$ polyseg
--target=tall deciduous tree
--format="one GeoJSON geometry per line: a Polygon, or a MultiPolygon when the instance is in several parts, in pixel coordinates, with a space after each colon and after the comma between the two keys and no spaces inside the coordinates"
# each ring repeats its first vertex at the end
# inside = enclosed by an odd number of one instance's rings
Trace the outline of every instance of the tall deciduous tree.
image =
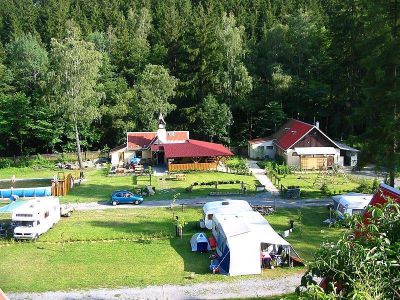
{"type": "Polygon", "coordinates": [[[51,67],[52,69],[48,83],[51,88],[49,98],[51,106],[59,113],[63,116],[66,121],[72,125],[75,134],[76,148],[80,168],[82,168],[81,146],[80,144],[79,129],[81,125],[90,123],[95,119],[100,117],[100,95],[97,89],[97,84],[99,77],[99,70],[101,66],[101,54],[95,48],[94,44],[81,40],[79,30],[70,24],[66,38],[59,40],[53,39],[51,53],[51,67]]]}
{"type": "Polygon", "coordinates": [[[140,120],[146,130],[150,130],[154,129],[156,117],[159,113],[166,115],[176,108],[176,106],[170,103],[169,99],[175,95],[175,88],[177,83],[177,79],[169,74],[168,70],[161,66],[157,65],[147,65],[137,81],[136,92],[138,99],[137,103],[140,120]]]}
{"type": "Polygon", "coordinates": [[[252,79],[247,70],[243,62],[245,51],[243,40],[244,30],[244,26],[237,26],[235,18],[233,14],[229,14],[224,13],[221,22],[218,27],[216,32],[217,38],[217,42],[220,48],[221,60],[220,64],[220,69],[214,83],[216,87],[217,92],[225,98],[228,103],[233,104],[231,100],[241,99],[252,90],[252,79]]]}
{"type": "Polygon", "coordinates": [[[216,140],[220,141],[227,142],[229,138],[229,128],[232,123],[232,114],[227,104],[223,103],[219,103],[215,97],[211,95],[207,95],[199,105],[195,107],[190,109],[194,111],[189,114],[195,119],[191,121],[196,124],[195,133],[202,137],[209,138],[211,142],[216,140]]]}
{"type": "Polygon", "coordinates": [[[39,43],[35,37],[30,34],[25,34],[16,38],[10,43],[7,46],[7,56],[10,67],[14,74],[17,87],[28,95],[31,95],[43,82],[48,69],[48,58],[46,49],[39,43]]]}

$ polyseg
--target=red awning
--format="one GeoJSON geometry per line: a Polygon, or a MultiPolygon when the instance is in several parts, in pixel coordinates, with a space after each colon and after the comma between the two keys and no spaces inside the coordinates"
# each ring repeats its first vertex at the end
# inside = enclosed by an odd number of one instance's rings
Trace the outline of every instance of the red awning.
{"type": "Polygon", "coordinates": [[[206,157],[229,156],[235,155],[228,149],[221,144],[207,142],[196,140],[189,140],[184,143],[177,143],[163,144],[165,156],[165,158],[172,158],[195,157],[206,157]]]}

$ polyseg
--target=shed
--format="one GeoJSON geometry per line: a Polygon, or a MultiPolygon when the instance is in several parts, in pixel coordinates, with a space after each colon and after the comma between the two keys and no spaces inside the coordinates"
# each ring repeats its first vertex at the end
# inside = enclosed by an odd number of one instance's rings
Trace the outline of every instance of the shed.
{"type": "Polygon", "coordinates": [[[267,137],[263,138],[259,138],[253,139],[248,141],[248,156],[252,159],[273,159],[275,158],[276,150],[274,143],[274,139],[271,137],[267,137]]]}

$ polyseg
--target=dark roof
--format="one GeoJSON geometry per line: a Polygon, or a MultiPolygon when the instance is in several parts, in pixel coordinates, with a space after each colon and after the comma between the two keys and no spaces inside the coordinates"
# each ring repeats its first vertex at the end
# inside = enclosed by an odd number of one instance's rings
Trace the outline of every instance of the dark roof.
{"type": "Polygon", "coordinates": [[[339,149],[355,152],[359,152],[360,151],[347,145],[342,143],[340,143],[336,141],[333,142],[338,146],[339,149]]]}
{"type": "Polygon", "coordinates": [[[289,121],[282,126],[274,136],[276,139],[276,144],[280,149],[286,150],[290,148],[299,140],[312,129],[315,127],[310,124],[294,119],[290,119],[289,121]]]}
{"type": "Polygon", "coordinates": [[[126,149],[126,143],[122,144],[111,149],[110,150],[109,152],[113,152],[124,149],[125,147],[126,149]]]}
{"type": "Polygon", "coordinates": [[[253,144],[261,142],[270,141],[275,139],[272,137],[263,137],[261,138],[257,138],[247,141],[251,144],[253,144]]]}
{"type": "Polygon", "coordinates": [[[206,157],[229,156],[235,155],[228,149],[221,144],[219,144],[190,139],[183,143],[177,143],[163,144],[165,156],[167,158],[197,157],[206,157]]]}

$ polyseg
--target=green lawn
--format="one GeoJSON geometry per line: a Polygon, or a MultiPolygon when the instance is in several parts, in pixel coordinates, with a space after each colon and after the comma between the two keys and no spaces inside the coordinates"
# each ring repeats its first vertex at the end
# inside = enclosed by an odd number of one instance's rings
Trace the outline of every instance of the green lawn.
{"type": "MultiPolygon", "coordinates": [[[[152,176],[152,184],[156,189],[156,194],[152,196],[146,197],[146,200],[171,200],[175,194],[180,193],[179,198],[195,198],[208,196],[210,192],[215,191],[214,186],[195,186],[192,192],[186,192],[185,188],[196,182],[225,181],[229,180],[242,181],[244,182],[249,193],[253,193],[255,184],[257,183],[255,177],[246,175],[239,175],[216,172],[198,172],[196,173],[190,173],[186,174],[186,180],[179,181],[175,180],[164,180],[160,177],[152,176]]],[[[61,202],[89,202],[108,201],[112,192],[119,189],[133,189],[132,176],[106,176],[105,169],[99,170],[90,169],[85,171],[85,176],[87,180],[80,185],[75,186],[66,197],[62,197],[61,202]]],[[[18,178],[51,178],[61,170],[57,169],[44,169],[34,170],[30,168],[8,168],[0,170],[0,179],[10,179],[14,174],[18,178]]],[[[218,191],[235,192],[240,190],[241,184],[227,184],[218,186],[218,191]]],[[[140,176],[138,182],[139,186],[150,185],[149,176],[140,176]]],[[[78,175],[76,171],[67,171],[66,169],[65,174],[70,172],[74,175],[78,175]]]]}
{"type": "MultiPolygon", "coordinates": [[[[83,289],[103,287],[139,286],[165,284],[182,284],[220,280],[234,280],[238,278],[211,274],[208,269],[209,261],[209,254],[194,253],[190,251],[189,242],[191,235],[199,230],[198,221],[201,216],[201,208],[186,208],[183,212],[176,210],[177,214],[188,222],[182,240],[174,237],[174,227],[172,223],[172,213],[170,209],[155,209],[143,208],[132,210],[118,209],[114,210],[75,212],[71,218],[63,219],[52,230],[41,237],[37,243],[5,241],[0,241],[0,249],[2,256],[0,263],[0,287],[6,291],[37,291],[83,289]],[[190,272],[196,272],[195,279],[187,279],[190,272]]],[[[336,239],[341,230],[322,227],[321,222],[327,215],[325,209],[313,209],[302,209],[302,224],[298,222],[299,213],[294,210],[281,210],[267,219],[279,231],[287,228],[289,219],[293,218],[297,227],[288,239],[303,258],[309,260],[317,247],[324,239],[336,239]]],[[[272,270],[265,270],[262,275],[269,278],[282,276],[296,272],[304,272],[304,268],[279,268],[272,270]]]]}
{"type": "Polygon", "coordinates": [[[335,194],[339,194],[351,191],[355,191],[360,184],[350,177],[345,177],[338,175],[330,175],[325,177],[322,181],[326,183],[328,190],[328,194],[322,192],[320,188],[320,184],[313,185],[318,175],[317,173],[299,173],[297,174],[292,174],[280,176],[281,179],[280,184],[286,187],[291,186],[300,186],[301,190],[301,198],[317,198],[326,197],[335,194]]]}

